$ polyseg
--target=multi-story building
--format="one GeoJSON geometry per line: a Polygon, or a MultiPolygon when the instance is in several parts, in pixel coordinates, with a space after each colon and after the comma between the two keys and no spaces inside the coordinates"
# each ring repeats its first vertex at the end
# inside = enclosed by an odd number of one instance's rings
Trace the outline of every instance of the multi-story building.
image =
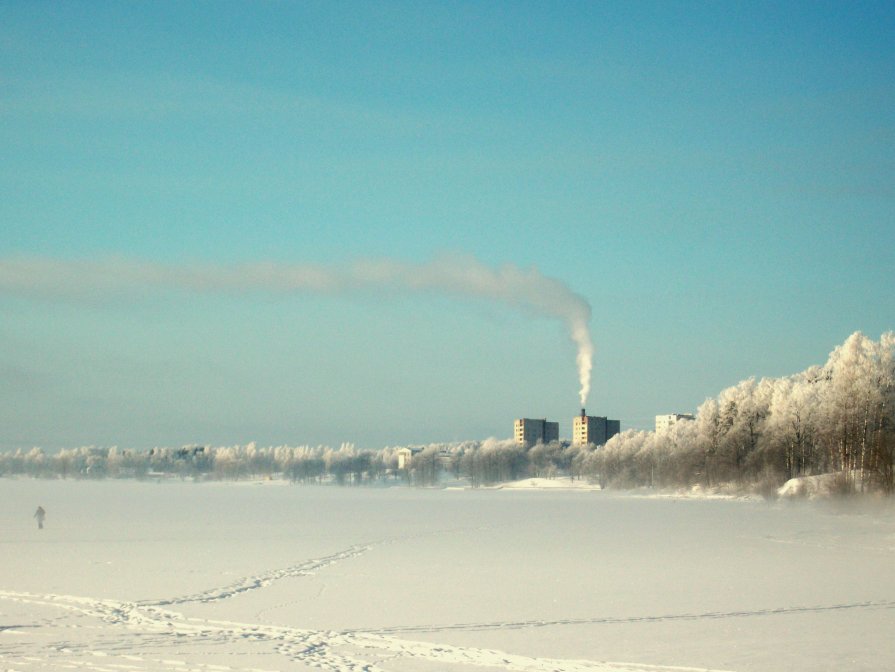
{"type": "Polygon", "coordinates": [[[419,448],[409,448],[405,447],[399,449],[396,451],[397,461],[397,468],[400,470],[405,470],[410,469],[411,463],[414,455],[419,453],[423,449],[419,448]]]}
{"type": "Polygon", "coordinates": [[[572,446],[582,446],[590,444],[597,445],[603,445],[613,436],[620,433],[620,421],[597,416],[587,416],[583,408],[581,414],[573,419],[572,446]]]}
{"type": "Polygon", "coordinates": [[[675,413],[673,414],[657,415],[655,419],[655,430],[657,434],[666,432],[679,422],[684,421],[691,421],[695,420],[695,415],[683,413],[675,413]]]}
{"type": "Polygon", "coordinates": [[[558,422],[549,422],[545,419],[537,419],[521,418],[514,421],[514,437],[517,444],[530,446],[540,443],[548,443],[559,440],[559,426],[558,422]]]}

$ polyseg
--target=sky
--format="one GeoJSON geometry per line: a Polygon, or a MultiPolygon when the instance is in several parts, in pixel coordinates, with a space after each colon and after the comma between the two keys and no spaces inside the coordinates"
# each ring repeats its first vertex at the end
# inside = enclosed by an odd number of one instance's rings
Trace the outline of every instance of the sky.
{"type": "Polygon", "coordinates": [[[384,446],[510,436],[516,417],[549,417],[567,438],[580,407],[576,348],[563,321],[542,307],[449,288],[366,285],[330,290],[244,286],[247,266],[343,274],[360,264],[396,264],[411,274],[454,263],[457,277],[480,268],[552,280],[589,305],[594,357],[587,413],[618,418],[623,428],[651,428],[656,414],[688,411],[743,378],[788,375],[819,363],[854,330],[876,337],[895,326],[895,8],[891,3],[523,2],[6,2],[0,12],[0,449],[94,445],[142,448],[196,443],[384,446]],[[200,268],[233,280],[212,288],[153,282],[135,271],[149,266],[178,277],[200,268]]]}

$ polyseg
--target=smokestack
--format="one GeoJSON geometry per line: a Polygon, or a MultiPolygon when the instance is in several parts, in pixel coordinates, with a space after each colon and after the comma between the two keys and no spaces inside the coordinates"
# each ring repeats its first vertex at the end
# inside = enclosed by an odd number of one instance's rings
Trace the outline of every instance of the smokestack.
{"type": "Polygon", "coordinates": [[[582,418],[586,417],[585,408],[582,408],[581,411],[581,416],[582,418]]]}

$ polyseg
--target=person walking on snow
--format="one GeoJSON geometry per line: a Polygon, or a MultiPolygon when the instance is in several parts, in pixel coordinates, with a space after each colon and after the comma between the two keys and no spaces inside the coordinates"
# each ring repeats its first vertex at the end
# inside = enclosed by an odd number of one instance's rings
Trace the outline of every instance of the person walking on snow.
{"type": "Polygon", "coordinates": [[[43,523],[46,516],[46,512],[43,507],[39,505],[33,517],[37,520],[38,525],[38,529],[43,529],[43,523]]]}

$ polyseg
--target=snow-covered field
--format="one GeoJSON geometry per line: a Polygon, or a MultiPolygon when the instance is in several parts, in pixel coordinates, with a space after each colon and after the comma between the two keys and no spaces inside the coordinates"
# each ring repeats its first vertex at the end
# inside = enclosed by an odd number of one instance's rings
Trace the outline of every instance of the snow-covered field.
{"type": "Polygon", "coordinates": [[[279,484],[217,484],[0,480],[0,669],[100,671],[381,670],[393,672],[502,669],[537,672],[703,670],[879,670],[895,668],[895,516],[890,508],[841,510],[818,504],[636,497],[593,491],[540,487],[491,490],[301,487],[279,484]],[[39,531],[31,516],[39,503],[47,510],[46,528],[39,531]]]}

